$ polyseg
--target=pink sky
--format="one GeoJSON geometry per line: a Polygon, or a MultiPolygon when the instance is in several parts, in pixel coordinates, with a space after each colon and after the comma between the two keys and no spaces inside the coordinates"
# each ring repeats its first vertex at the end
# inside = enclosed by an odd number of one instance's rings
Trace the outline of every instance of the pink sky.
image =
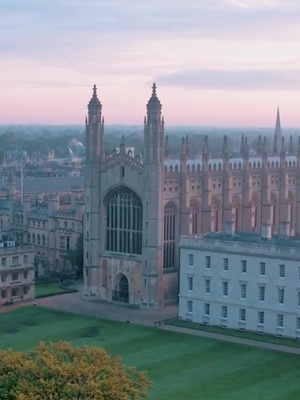
{"type": "Polygon", "coordinates": [[[162,103],[166,124],[177,125],[254,126],[274,126],[277,105],[280,106],[282,126],[300,126],[300,4],[298,0],[289,1],[263,0],[188,0],[184,2],[166,1],[111,0],[107,2],[92,0],[61,0],[58,4],[51,1],[32,0],[28,2],[15,0],[1,4],[2,22],[0,40],[0,124],[83,124],[93,84],[97,84],[106,124],[142,124],[153,80],[158,84],[157,93],[162,103]]]}

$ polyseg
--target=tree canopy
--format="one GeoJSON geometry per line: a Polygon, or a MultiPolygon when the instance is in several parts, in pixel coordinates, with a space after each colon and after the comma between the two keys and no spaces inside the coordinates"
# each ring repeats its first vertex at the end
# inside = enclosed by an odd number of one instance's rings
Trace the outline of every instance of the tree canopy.
{"type": "Polygon", "coordinates": [[[151,385],[146,376],[146,372],[138,372],[135,368],[123,366],[120,357],[110,357],[103,348],[83,347],[73,347],[69,342],[62,342],[46,344],[40,341],[39,346],[29,353],[23,353],[10,350],[0,350],[0,400],[56,400],[69,399],[100,400],[138,400],[147,396],[147,390],[151,385]]]}

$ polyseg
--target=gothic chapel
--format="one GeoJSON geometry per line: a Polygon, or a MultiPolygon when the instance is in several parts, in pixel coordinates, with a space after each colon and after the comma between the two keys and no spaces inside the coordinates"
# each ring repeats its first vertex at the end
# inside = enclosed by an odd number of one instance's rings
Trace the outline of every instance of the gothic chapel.
{"type": "Polygon", "coordinates": [[[144,150],[142,156],[134,155],[134,149],[126,149],[123,137],[119,149],[108,155],[104,155],[104,119],[102,115],[102,105],[97,96],[96,85],[88,107],[88,115],[86,119],[86,170],[84,232],[84,298],[89,299],[99,299],[129,303],[139,306],[159,308],[178,299],[179,235],[194,235],[223,230],[226,221],[233,220],[236,230],[259,232],[262,224],[268,223],[272,224],[272,233],[300,234],[300,184],[296,184],[300,176],[300,143],[295,156],[292,136],[287,150],[281,133],[279,109],[277,115],[272,155],[268,155],[266,138],[259,136],[256,154],[250,157],[247,138],[242,138],[240,157],[234,159],[229,156],[227,136],[224,137],[222,158],[212,159],[209,152],[208,137],[204,139],[201,159],[190,159],[188,137],[183,138],[179,160],[168,159],[168,137],[164,138],[164,120],[161,114],[161,104],[156,93],[156,85],[153,84],[151,96],[147,104],[147,114],[144,120],[144,150]],[[278,232],[283,225],[285,232],[278,232]]]}

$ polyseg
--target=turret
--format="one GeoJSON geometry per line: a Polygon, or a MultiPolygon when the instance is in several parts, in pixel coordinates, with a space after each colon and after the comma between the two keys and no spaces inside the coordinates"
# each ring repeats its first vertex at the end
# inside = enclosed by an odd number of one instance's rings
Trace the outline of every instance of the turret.
{"type": "Polygon", "coordinates": [[[262,139],[261,135],[259,135],[257,143],[257,155],[260,156],[261,156],[262,152],[262,139]]]}
{"type": "Polygon", "coordinates": [[[274,155],[278,155],[276,154],[280,153],[280,148],[282,137],[282,133],[280,119],[280,115],[279,108],[278,106],[277,111],[276,120],[274,134],[273,153],[274,155]]]}
{"type": "Polygon", "coordinates": [[[156,85],[157,84],[153,83],[152,90],[152,94],[150,99],[147,104],[147,115],[144,121],[144,162],[152,164],[162,163],[164,158],[164,123],[163,119],[161,115],[161,104],[157,96],[156,91],[156,85]]]}
{"type": "Polygon", "coordinates": [[[91,99],[88,105],[88,116],[86,119],[86,147],[87,151],[86,155],[87,161],[94,161],[103,160],[103,143],[104,123],[104,119],[101,114],[102,110],[102,105],[100,101],[97,96],[97,89],[95,84],[93,90],[93,94],[91,99]]]}
{"type": "Polygon", "coordinates": [[[291,134],[290,137],[289,144],[288,155],[293,155],[294,153],[293,137],[291,134]]]}
{"type": "Polygon", "coordinates": [[[164,158],[167,159],[168,159],[170,154],[169,145],[169,138],[167,134],[165,137],[164,152],[164,158]]]}

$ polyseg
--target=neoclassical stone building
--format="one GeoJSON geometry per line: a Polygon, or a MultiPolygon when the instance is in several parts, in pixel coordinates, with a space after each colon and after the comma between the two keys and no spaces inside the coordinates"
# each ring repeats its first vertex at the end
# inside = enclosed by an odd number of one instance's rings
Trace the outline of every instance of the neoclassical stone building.
{"type": "Polygon", "coordinates": [[[180,160],[169,159],[168,137],[164,138],[164,120],[161,113],[161,104],[157,96],[154,83],[151,97],[147,104],[147,112],[144,121],[144,155],[134,155],[131,149],[127,152],[123,138],[119,150],[104,156],[104,120],[102,114],[102,106],[94,86],[93,95],[88,105],[88,115],[86,121],[86,175],[84,235],[85,239],[84,266],[84,297],[126,302],[142,306],[160,307],[167,303],[178,300],[179,253],[178,246],[180,235],[195,235],[222,230],[226,221],[234,220],[235,229],[259,233],[262,223],[272,223],[272,233],[277,233],[280,222],[285,222],[287,234],[292,235],[300,233],[300,148],[295,156],[292,136],[287,151],[281,132],[279,110],[277,116],[272,154],[267,154],[267,139],[259,136],[255,155],[251,157],[247,138],[242,138],[240,156],[233,159],[229,154],[228,139],[224,137],[222,158],[214,159],[210,157],[208,137],[204,139],[201,159],[190,159],[188,136],[182,140],[180,160]]]}

